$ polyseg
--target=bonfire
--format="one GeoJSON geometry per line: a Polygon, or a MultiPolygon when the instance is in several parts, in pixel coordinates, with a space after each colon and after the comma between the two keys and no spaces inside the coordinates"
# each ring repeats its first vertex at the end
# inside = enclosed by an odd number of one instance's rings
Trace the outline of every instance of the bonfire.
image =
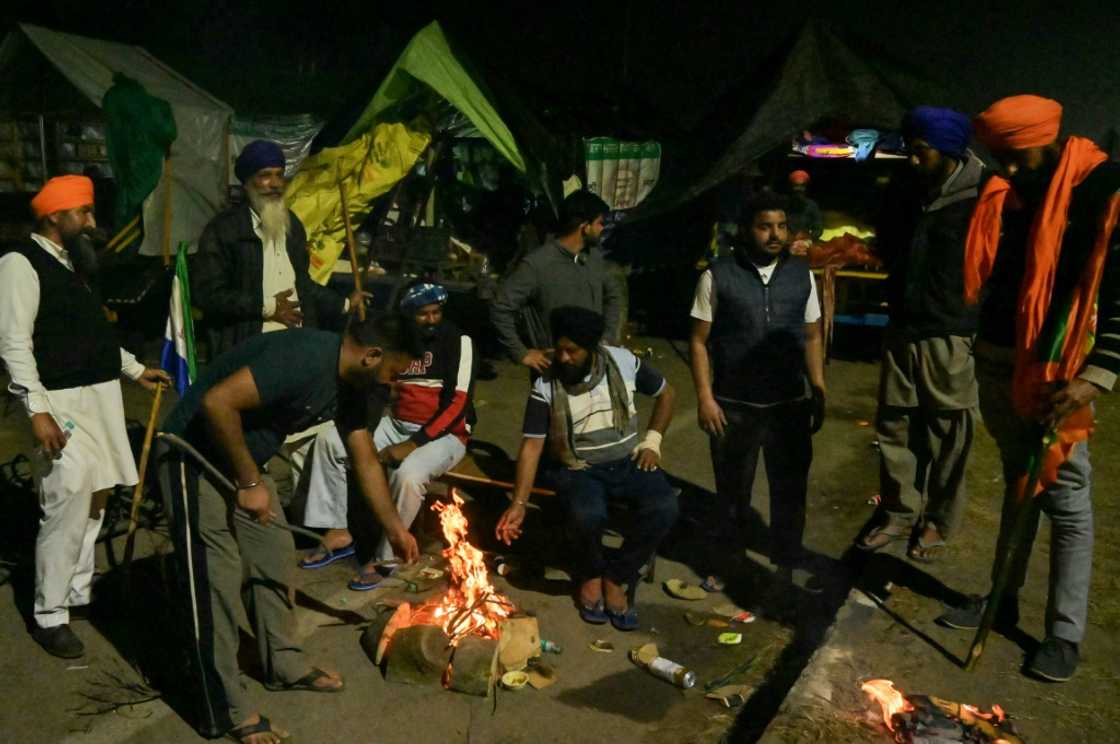
{"type": "Polygon", "coordinates": [[[880,708],[884,723],[896,742],[907,744],[1023,744],[1023,740],[1018,736],[1010,719],[999,705],[994,705],[989,713],[973,705],[955,702],[928,695],[904,696],[890,680],[874,679],[863,683],[862,688],[880,708]]]}

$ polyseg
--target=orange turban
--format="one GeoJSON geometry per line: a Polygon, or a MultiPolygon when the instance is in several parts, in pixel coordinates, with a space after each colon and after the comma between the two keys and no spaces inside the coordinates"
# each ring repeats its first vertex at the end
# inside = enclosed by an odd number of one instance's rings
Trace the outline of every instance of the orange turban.
{"type": "Polygon", "coordinates": [[[1048,145],[1057,139],[1061,122],[1062,106],[1057,101],[1033,95],[1019,95],[1001,99],[993,104],[975,119],[977,138],[991,149],[1003,150],[1010,149],[1023,149],[1048,145]]]}
{"type": "Polygon", "coordinates": [[[804,170],[795,170],[789,174],[789,182],[793,185],[800,185],[809,183],[810,179],[810,176],[808,172],[804,170]]]}
{"type": "Polygon", "coordinates": [[[37,219],[53,213],[94,204],[94,190],[92,180],[86,176],[74,175],[66,175],[51,178],[35,196],[31,201],[31,207],[37,219]]]}

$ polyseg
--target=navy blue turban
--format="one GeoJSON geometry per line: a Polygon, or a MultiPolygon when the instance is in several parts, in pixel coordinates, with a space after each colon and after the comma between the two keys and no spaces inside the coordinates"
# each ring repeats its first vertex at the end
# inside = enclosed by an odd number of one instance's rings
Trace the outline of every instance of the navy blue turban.
{"type": "Polygon", "coordinates": [[[415,313],[421,308],[430,304],[445,304],[448,299],[448,292],[443,286],[432,283],[418,283],[406,289],[399,302],[399,307],[402,313],[409,314],[415,313]]]}
{"type": "Polygon", "coordinates": [[[907,140],[922,139],[932,147],[945,155],[959,159],[964,156],[973,131],[970,119],[965,115],[952,109],[930,106],[920,106],[908,112],[903,121],[903,134],[907,140]]]}
{"type": "Polygon", "coordinates": [[[286,161],[283,151],[276,143],[265,140],[256,140],[246,145],[235,162],[235,176],[243,183],[265,168],[286,168],[286,161]]]}

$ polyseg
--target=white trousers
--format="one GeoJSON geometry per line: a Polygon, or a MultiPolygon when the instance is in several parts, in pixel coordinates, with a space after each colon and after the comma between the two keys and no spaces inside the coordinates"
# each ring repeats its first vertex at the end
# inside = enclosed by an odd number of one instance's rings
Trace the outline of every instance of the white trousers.
{"type": "MultiPolygon", "coordinates": [[[[332,425],[317,435],[311,456],[311,466],[304,523],[308,526],[319,528],[345,528],[347,524],[347,474],[349,458],[336,428],[332,425]]],[[[390,492],[400,516],[406,527],[410,527],[423,504],[427,484],[455,466],[466,454],[465,444],[455,435],[445,435],[414,450],[389,476],[390,492]]],[[[408,439],[421,427],[386,416],[382,418],[372,437],[377,452],[408,439]]],[[[375,560],[389,560],[395,555],[387,539],[382,537],[375,552],[375,560]]]]}
{"type": "Polygon", "coordinates": [[[119,485],[133,485],[137,475],[125,425],[120,383],[115,380],[93,386],[47,391],[53,417],[70,436],[58,460],[52,460],[36,451],[33,463],[42,512],[36,543],[36,569],[34,619],[39,626],[46,628],[67,624],[69,620],[69,607],[87,605],[91,600],[91,587],[95,566],[95,546],[104,516],[103,510],[91,519],[90,512],[93,493],[119,485]]]}

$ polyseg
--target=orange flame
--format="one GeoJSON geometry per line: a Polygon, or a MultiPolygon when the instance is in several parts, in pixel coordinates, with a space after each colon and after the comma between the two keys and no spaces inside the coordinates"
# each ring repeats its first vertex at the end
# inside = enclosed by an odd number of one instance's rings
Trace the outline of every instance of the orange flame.
{"type": "Polygon", "coordinates": [[[490,581],[482,552],[467,541],[469,524],[461,508],[463,500],[453,487],[450,492],[452,503],[436,502],[432,507],[439,515],[442,531],[449,545],[442,553],[449,563],[451,581],[448,591],[435,607],[434,617],[442,626],[453,647],[465,637],[472,634],[494,639],[498,638],[501,621],[511,615],[513,606],[509,599],[498,593],[490,581]]]}
{"type": "Polygon", "coordinates": [[[860,688],[869,694],[872,700],[880,705],[885,723],[889,730],[894,731],[894,726],[891,717],[897,713],[912,711],[913,707],[894,686],[890,680],[880,679],[866,681],[860,688]]]}

